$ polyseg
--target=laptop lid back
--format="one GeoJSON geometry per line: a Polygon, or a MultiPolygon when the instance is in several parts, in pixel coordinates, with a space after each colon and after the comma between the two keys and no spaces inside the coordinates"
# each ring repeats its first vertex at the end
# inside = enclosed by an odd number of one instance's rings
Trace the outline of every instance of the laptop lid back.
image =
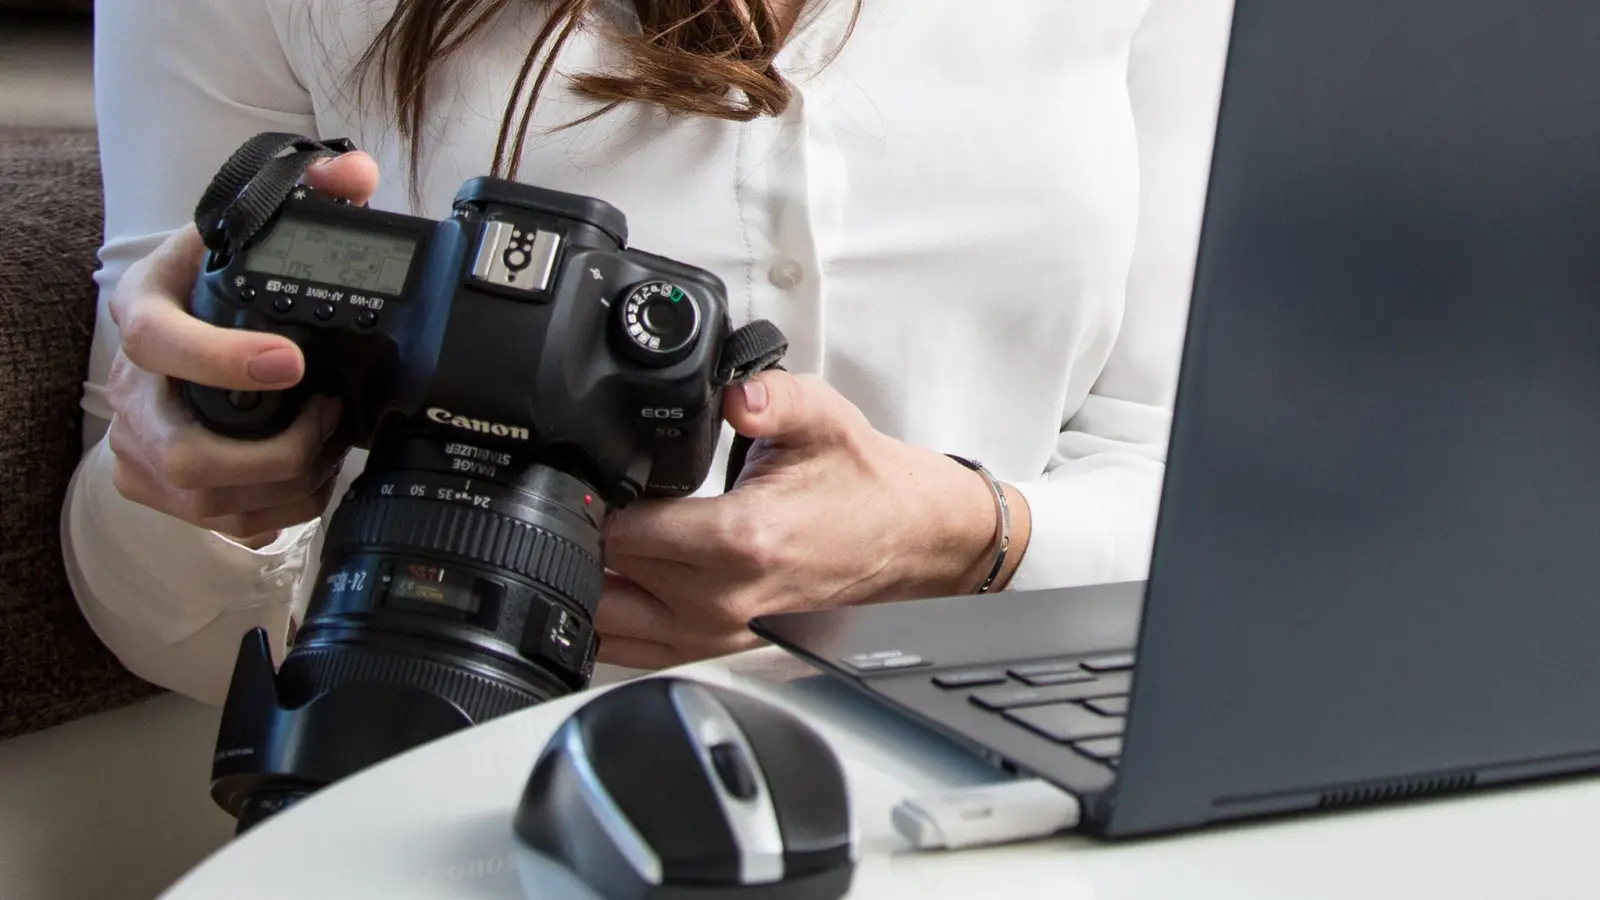
{"type": "Polygon", "coordinates": [[[1144,833],[1262,812],[1351,803],[1594,766],[1600,759],[1600,4],[1555,0],[1237,0],[1129,726],[1109,834],[1144,833]]]}

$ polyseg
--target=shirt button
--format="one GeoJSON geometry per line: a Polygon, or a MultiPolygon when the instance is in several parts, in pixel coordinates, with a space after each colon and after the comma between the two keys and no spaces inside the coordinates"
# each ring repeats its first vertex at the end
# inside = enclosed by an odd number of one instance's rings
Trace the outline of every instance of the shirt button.
{"type": "Polygon", "coordinates": [[[782,289],[790,289],[796,287],[804,280],[805,270],[799,263],[792,260],[784,260],[775,264],[769,269],[768,276],[770,282],[775,286],[782,289]]]}

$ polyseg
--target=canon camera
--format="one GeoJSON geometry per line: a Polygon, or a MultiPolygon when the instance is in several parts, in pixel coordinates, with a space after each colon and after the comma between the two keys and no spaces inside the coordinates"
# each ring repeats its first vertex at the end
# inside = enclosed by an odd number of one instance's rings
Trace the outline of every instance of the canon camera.
{"type": "Polygon", "coordinates": [[[694,493],[709,474],[720,429],[722,391],[782,358],[784,337],[766,321],[731,329],[723,283],[707,270],[628,247],[622,212],[600,200],[484,176],[465,182],[443,221],[378,211],[319,193],[299,181],[311,160],[352,149],[349,143],[267,133],[249,142],[225,165],[198,207],[195,221],[209,249],[192,296],[192,314],[216,326],[274,332],[294,340],[306,358],[306,377],[288,391],[249,393],[185,384],[182,392],[196,420],[217,433],[248,441],[285,431],[314,393],[342,400],[344,437],[369,452],[366,465],[329,520],[306,616],[276,673],[264,631],[245,635],[224,709],[213,769],[213,797],[239,821],[239,830],[319,787],[427,740],[588,686],[598,645],[593,625],[603,578],[602,528],[607,513],[643,496],[674,497],[694,493]]]}

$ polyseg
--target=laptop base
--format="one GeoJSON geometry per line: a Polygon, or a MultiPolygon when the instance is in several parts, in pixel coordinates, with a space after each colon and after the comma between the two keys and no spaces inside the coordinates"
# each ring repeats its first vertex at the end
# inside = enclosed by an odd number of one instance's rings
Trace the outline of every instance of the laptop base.
{"type": "Polygon", "coordinates": [[[1076,795],[1083,806],[1083,830],[1095,832],[1103,799],[1115,780],[1143,592],[1143,582],[1080,588],[917,601],[914,615],[901,603],[762,617],[750,626],[756,633],[1006,771],[1044,779],[1076,795]],[[1018,640],[1020,635],[1036,635],[1036,647],[1018,640]],[[1003,617],[1004,630],[991,626],[996,617],[1003,617]]]}

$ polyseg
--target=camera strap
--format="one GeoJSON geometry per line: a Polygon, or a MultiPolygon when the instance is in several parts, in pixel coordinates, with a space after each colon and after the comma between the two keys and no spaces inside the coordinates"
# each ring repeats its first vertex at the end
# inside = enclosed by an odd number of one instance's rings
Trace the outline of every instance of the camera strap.
{"type": "Polygon", "coordinates": [[[733,332],[724,342],[715,376],[720,385],[725,386],[743,383],[760,371],[776,367],[788,348],[787,338],[776,325],[766,320],[754,320],[733,332]]]}
{"type": "Polygon", "coordinates": [[[202,196],[195,210],[194,221],[206,247],[214,252],[234,254],[255,235],[288,196],[312,162],[356,149],[349,139],[313,140],[297,134],[268,132],[255,136],[241,146],[222,166],[202,196]]]}
{"type": "MultiPolygon", "coordinates": [[[[777,326],[766,320],[754,320],[733,332],[724,344],[716,374],[718,381],[724,386],[740,385],[762,370],[783,368],[779,362],[788,349],[787,338],[777,326]]],[[[731,491],[740,476],[753,441],[748,437],[736,433],[731,444],[726,471],[724,491],[731,491]]]]}

